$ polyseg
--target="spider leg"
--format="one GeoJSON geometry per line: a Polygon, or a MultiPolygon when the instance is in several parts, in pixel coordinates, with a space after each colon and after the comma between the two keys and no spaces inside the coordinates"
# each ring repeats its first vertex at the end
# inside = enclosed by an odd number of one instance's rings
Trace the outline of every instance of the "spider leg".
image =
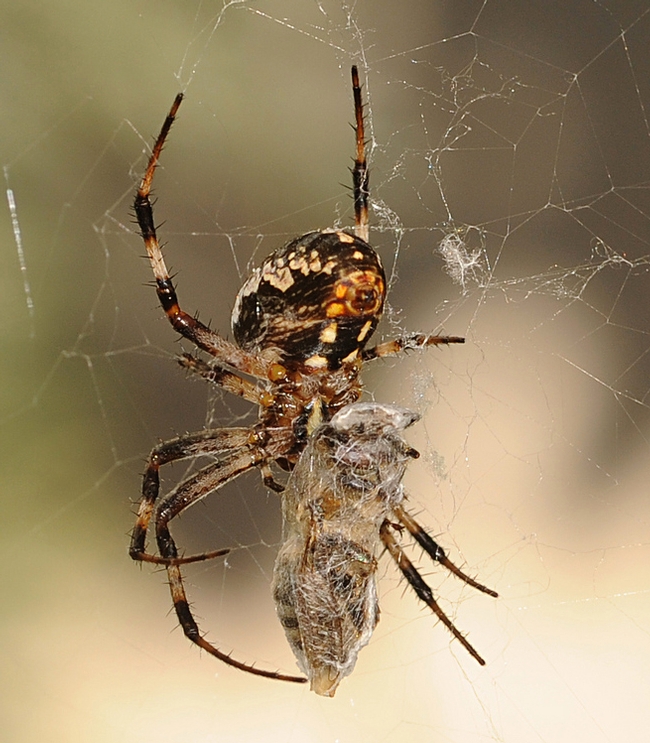
{"type": "Polygon", "coordinates": [[[436,615],[439,619],[477,662],[481,665],[485,665],[485,661],[455,626],[451,620],[440,607],[436,601],[430,588],[425,582],[415,567],[405,554],[402,548],[395,539],[391,531],[391,526],[388,521],[384,521],[380,529],[380,538],[402,573],[417,595],[436,615]]]}
{"type": "Polygon", "coordinates": [[[263,463],[259,466],[262,476],[264,486],[277,493],[282,493],[285,489],[284,485],[276,481],[272,471],[268,463],[263,463]]]}
{"type": "Polygon", "coordinates": [[[258,465],[261,460],[251,451],[234,451],[222,460],[205,467],[181,483],[160,502],[156,511],[155,520],[156,539],[161,557],[165,560],[165,564],[175,564],[178,557],[177,549],[168,527],[169,522],[185,510],[194,504],[244,472],[258,465]]]}
{"type": "Polygon", "coordinates": [[[400,506],[396,506],[393,510],[398,519],[406,528],[422,548],[434,561],[438,562],[448,570],[470,586],[493,597],[497,598],[499,594],[494,591],[477,582],[462,571],[448,559],[445,552],[425,530],[417,523],[413,517],[400,506]]]}
{"type": "Polygon", "coordinates": [[[174,607],[185,636],[211,655],[231,666],[252,674],[276,680],[298,683],[304,683],[308,680],[304,677],[283,674],[275,671],[268,671],[239,661],[225,653],[209,642],[201,634],[198,626],[191,612],[184,589],[180,568],[176,565],[167,566],[170,587],[174,603],[174,607]]]}
{"type": "Polygon", "coordinates": [[[355,235],[367,243],[369,238],[368,211],[369,189],[369,174],[366,161],[363,105],[357,67],[355,64],[351,69],[355,116],[356,150],[355,163],[352,170],[353,180],[353,194],[355,214],[355,235]]]}
{"type": "MultiPolygon", "coordinates": [[[[208,430],[173,439],[160,444],[154,448],[149,457],[143,480],[142,493],[136,521],[131,538],[129,553],[133,560],[166,565],[170,564],[169,559],[148,554],[145,547],[146,535],[160,488],[159,470],[161,466],[176,461],[198,456],[202,454],[216,455],[248,448],[254,435],[251,429],[245,428],[208,430]]],[[[174,557],[176,564],[198,561],[193,557],[174,557]]],[[[205,553],[207,557],[197,556],[206,559],[228,552],[220,550],[214,553],[205,553]]]]}
{"type": "Polygon", "coordinates": [[[243,472],[259,464],[258,459],[250,451],[235,452],[225,460],[208,466],[181,484],[161,502],[156,514],[156,536],[160,554],[167,561],[166,566],[172,599],[179,622],[187,638],[210,654],[227,664],[247,672],[272,679],[300,683],[306,682],[307,678],[283,674],[276,671],[269,671],[238,661],[209,642],[203,636],[193,615],[188,601],[178,561],[177,549],[168,527],[169,522],[193,504],[243,472]]]}
{"type": "Polygon", "coordinates": [[[394,339],[364,350],[362,353],[362,360],[365,362],[378,358],[395,355],[403,351],[414,350],[436,345],[444,345],[462,343],[466,342],[463,337],[419,334],[409,334],[394,339]]]}
{"type": "Polygon", "coordinates": [[[154,275],[158,298],[170,322],[176,331],[200,348],[224,363],[238,370],[260,378],[268,378],[269,364],[231,343],[192,316],[183,311],[179,305],[175,289],[167,268],[157,236],[150,196],[154,174],[165,142],[183,99],[183,94],[179,93],[176,97],[156,140],[144,175],[135,196],[134,209],[154,275]]]}
{"type": "Polygon", "coordinates": [[[272,395],[249,380],[245,379],[218,364],[209,364],[201,359],[186,353],[177,358],[178,362],[185,369],[222,388],[232,394],[241,397],[250,402],[263,406],[269,404],[272,399],[272,395]]]}

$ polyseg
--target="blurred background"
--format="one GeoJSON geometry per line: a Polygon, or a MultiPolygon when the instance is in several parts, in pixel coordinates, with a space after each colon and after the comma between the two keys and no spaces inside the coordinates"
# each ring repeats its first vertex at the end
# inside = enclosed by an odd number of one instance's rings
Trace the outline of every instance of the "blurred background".
{"type": "MultiPolygon", "coordinates": [[[[642,741],[647,736],[650,560],[648,477],[650,158],[650,2],[454,0],[390,2],[165,0],[70,2],[3,4],[1,145],[5,199],[0,215],[4,312],[0,395],[3,586],[0,724],[5,740],[67,742],[342,741],[642,741]],[[409,436],[423,455],[406,476],[411,508],[459,565],[501,594],[496,601],[450,579],[412,551],[444,608],[488,662],[481,669],[407,590],[385,557],[380,565],[382,620],[353,673],[330,701],[299,687],[245,675],[197,652],[177,629],[163,573],[131,563],[126,551],[145,458],[156,442],[187,431],[251,420],[248,407],[186,378],[173,359],[183,348],[158,307],[141,239],[135,234],[130,204],[153,140],[177,91],[187,93],[156,178],[156,217],[183,307],[226,333],[234,297],[249,269],[286,240],[309,230],[352,223],[349,173],[354,147],[349,67],[357,63],[364,83],[373,203],[371,235],[391,278],[390,306],[379,332],[387,337],[407,329],[466,335],[466,345],[376,363],[365,375],[370,397],[415,408],[424,417],[409,436]]],[[[269,582],[281,532],[279,501],[252,476],[236,481],[173,525],[178,543],[189,552],[231,546],[228,560],[186,570],[192,604],[209,639],[242,660],[291,673],[296,668],[271,604],[269,582]]],[[[187,471],[180,465],[165,473],[167,489],[187,471]]]]}

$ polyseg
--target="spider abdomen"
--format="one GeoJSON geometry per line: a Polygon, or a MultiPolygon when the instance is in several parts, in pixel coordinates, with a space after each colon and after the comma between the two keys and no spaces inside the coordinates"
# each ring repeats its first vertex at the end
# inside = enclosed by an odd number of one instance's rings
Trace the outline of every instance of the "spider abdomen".
{"type": "Polygon", "coordinates": [[[307,233],[272,253],[244,284],[237,296],[232,315],[232,327],[235,340],[243,350],[257,352],[272,348],[277,349],[282,363],[289,367],[312,369],[337,369],[345,362],[353,361],[372,335],[381,316],[385,297],[385,274],[378,255],[371,246],[350,232],[338,230],[307,233]]]}

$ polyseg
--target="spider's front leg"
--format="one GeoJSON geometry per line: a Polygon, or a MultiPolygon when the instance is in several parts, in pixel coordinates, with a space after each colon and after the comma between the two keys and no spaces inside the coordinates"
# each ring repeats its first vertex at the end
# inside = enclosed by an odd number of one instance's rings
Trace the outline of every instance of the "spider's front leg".
{"type": "Polygon", "coordinates": [[[478,582],[466,574],[459,568],[450,561],[442,547],[427,533],[405,509],[400,506],[395,506],[393,510],[399,521],[410,533],[423,550],[435,561],[444,566],[447,570],[455,575],[465,583],[482,592],[495,598],[498,598],[498,593],[478,582]]]}

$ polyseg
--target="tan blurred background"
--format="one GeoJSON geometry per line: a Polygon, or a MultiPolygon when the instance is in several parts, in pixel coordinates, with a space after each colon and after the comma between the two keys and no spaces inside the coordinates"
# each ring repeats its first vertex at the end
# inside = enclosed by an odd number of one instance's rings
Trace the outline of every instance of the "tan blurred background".
{"type": "MultiPolygon", "coordinates": [[[[13,192],[22,240],[24,272],[8,206],[1,209],[3,307],[1,490],[2,616],[0,739],[17,742],[178,743],[241,741],[642,741],[648,728],[650,541],[648,535],[648,239],[650,3],[448,1],[368,2],[128,2],[3,3],[0,47],[3,187],[13,192]],[[375,398],[414,407],[425,415],[411,439],[424,455],[407,476],[413,508],[458,562],[502,594],[497,602],[461,586],[418,559],[446,609],[489,663],[480,669],[402,586],[390,564],[382,563],[382,622],[334,700],[319,699],[305,689],[246,676],[198,653],[176,629],[163,574],[133,565],[125,553],[144,459],[156,441],[205,425],[232,425],[248,409],[186,380],[172,359],[182,348],[160,313],[129,208],[152,139],[179,88],[188,94],[158,173],[156,215],[184,307],[226,331],[234,297],[248,266],[297,233],[351,220],[347,188],[353,145],[349,66],[358,63],[367,86],[374,238],[394,282],[384,335],[402,328],[467,335],[467,345],[376,365],[365,377],[375,398]],[[463,237],[478,263],[463,286],[452,281],[436,248],[445,234],[463,237]]],[[[187,570],[191,599],[209,637],[241,659],[292,672],[295,666],[273,612],[268,586],[280,532],[279,503],[252,478],[239,481],[176,524],[177,540],[190,551],[231,545],[228,562],[187,570]]]]}

